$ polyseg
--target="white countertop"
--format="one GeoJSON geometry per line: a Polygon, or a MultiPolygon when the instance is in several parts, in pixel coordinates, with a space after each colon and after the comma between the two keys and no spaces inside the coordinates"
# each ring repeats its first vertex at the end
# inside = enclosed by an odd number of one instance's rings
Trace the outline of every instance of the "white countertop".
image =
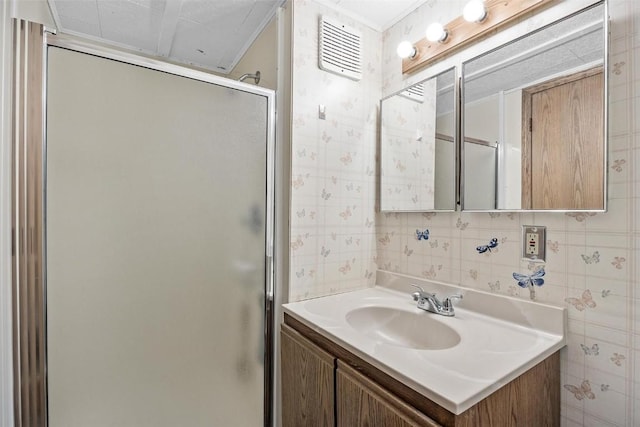
{"type": "Polygon", "coordinates": [[[389,375],[417,391],[454,414],[461,413],[557,351],[565,345],[566,309],[483,292],[386,272],[378,272],[378,282],[386,285],[363,290],[292,303],[283,305],[285,312],[389,375]],[[388,307],[430,317],[429,321],[437,321],[450,327],[460,335],[460,342],[453,347],[435,350],[414,349],[390,344],[357,330],[347,322],[346,314],[355,309],[368,306],[388,307]],[[419,310],[411,297],[410,283],[418,284],[426,290],[444,296],[459,292],[465,297],[456,307],[454,318],[419,310]]]}

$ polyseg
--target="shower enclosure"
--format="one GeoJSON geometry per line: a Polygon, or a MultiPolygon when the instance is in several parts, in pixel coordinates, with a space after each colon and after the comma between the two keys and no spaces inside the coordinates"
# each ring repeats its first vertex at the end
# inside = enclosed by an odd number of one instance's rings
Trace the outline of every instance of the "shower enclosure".
{"type": "Polygon", "coordinates": [[[48,35],[44,51],[46,123],[43,157],[43,274],[46,371],[44,395],[47,407],[45,421],[50,427],[98,426],[267,426],[271,420],[271,368],[273,208],[274,95],[272,91],[172,65],[79,43],[71,38],[48,35]]]}

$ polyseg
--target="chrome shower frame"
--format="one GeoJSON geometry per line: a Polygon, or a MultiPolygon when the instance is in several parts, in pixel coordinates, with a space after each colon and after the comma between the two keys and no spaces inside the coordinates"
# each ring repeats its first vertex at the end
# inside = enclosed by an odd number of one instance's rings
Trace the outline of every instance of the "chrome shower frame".
{"type": "MultiPolygon", "coordinates": [[[[275,144],[276,108],[275,92],[272,90],[218,76],[158,59],[116,49],[72,36],[53,33],[45,29],[44,40],[42,95],[43,117],[43,147],[42,177],[43,222],[41,230],[36,230],[43,238],[43,281],[42,288],[44,304],[43,316],[44,322],[44,345],[39,352],[45,364],[45,377],[42,383],[46,406],[48,388],[46,374],[47,370],[46,279],[47,275],[46,232],[47,223],[46,210],[46,152],[47,146],[46,133],[47,79],[47,48],[51,46],[78,52],[170,74],[220,86],[264,97],[267,101],[266,192],[265,266],[264,341],[264,426],[272,426],[274,417],[272,404],[274,393],[274,332],[275,328],[274,305],[275,285],[274,260],[274,229],[275,219],[274,210],[275,188],[275,144]]],[[[45,407],[45,416],[44,425],[48,425],[48,411],[45,407]]]]}

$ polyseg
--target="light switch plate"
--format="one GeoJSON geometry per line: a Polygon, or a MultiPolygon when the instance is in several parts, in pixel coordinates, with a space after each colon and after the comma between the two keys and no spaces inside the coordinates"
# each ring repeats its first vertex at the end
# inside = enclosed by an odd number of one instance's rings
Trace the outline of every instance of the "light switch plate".
{"type": "Polygon", "coordinates": [[[542,226],[523,225],[522,228],[522,257],[531,261],[538,262],[545,262],[546,256],[546,227],[542,226]]]}

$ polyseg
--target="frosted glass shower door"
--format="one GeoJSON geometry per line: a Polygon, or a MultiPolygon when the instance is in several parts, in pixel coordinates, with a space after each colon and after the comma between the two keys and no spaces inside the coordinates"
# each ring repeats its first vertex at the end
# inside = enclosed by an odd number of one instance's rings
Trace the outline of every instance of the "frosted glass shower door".
{"type": "Polygon", "coordinates": [[[268,103],[265,96],[50,46],[48,50],[46,205],[47,274],[46,279],[49,425],[53,427],[146,426],[258,426],[263,424],[265,376],[265,235],[266,231],[268,103]]]}

